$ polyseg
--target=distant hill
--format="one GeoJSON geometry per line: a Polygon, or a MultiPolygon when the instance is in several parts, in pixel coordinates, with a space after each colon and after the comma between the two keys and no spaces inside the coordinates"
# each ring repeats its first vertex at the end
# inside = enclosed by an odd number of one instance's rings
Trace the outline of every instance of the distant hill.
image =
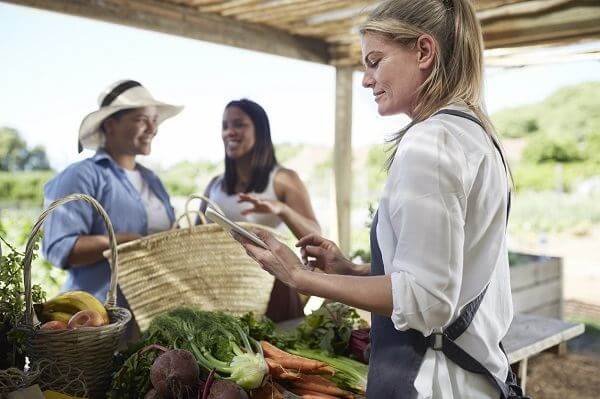
{"type": "Polygon", "coordinates": [[[508,138],[517,138],[538,133],[543,133],[552,137],[568,137],[578,141],[584,140],[590,135],[600,133],[600,82],[588,82],[566,87],[558,90],[541,102],[525,106],[504,109],[490,116],[501,136],[508,138]]]}

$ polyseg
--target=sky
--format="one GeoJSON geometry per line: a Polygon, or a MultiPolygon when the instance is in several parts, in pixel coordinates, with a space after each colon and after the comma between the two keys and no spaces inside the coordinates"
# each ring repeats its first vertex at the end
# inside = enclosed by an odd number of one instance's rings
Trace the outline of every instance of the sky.
{"type": "MultiPolygon", "coordinates": [[[[98,108],[97,99],[101,91],[112,82],[122,79],[133,79],[143,83],[158,100],[186,106],[181,114],[161,125],[150,156],[141,162],[163,169],[181,161],[222,160],[223,152],[220,131],[222,112],[226,103],[233,99],[250,98],[268,110],[274,143],[301,143],[332,147],[334,138],[335,68],[328,66],[295,60],[77,17],[0,3],[0,125],[17,128],[30,146],[42,145],[46,148],[52,168],[60,170],[70,163],[90,155],[89,150],[77,155],[77,132],[82,118],[98,108]]],[[[539,101],[562,86],[600,79],[599,63],[590,61],[513,69],[497,69],[486,71],[486,103],[490,113],[501,109],[539,101]]],[[[404,116],[378,117],[372,94],[360,86],[361,74],[357,72],[354,77],[353,116],[353,146],[382,143],[388,135],[402,127],[408,119],[404,116]]]]}

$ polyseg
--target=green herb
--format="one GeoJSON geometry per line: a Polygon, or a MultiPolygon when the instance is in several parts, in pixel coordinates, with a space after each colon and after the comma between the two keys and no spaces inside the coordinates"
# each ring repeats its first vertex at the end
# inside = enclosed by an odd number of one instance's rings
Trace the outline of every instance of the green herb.
{"type": "MultiPolygon", "coordinates": [[[[22,321],[25,311],[23,272],[23,264],[24,254],[20,252],[11,245],[0,235],[0,240],[11,250],[6,254],[0,257],[0,347],[2,355],[0,355],[0,368],[5,368],[13,366],[19,366],[17,363],[17,356],[23,352],[23,346],[26,336],[20,331],[14,329],[22,321]]],[[[34,303],[44,302],[45,298],[45,294],[39,285],[32,285],[32,298],[34,303]]],[[[36,251],[38,248],[37,243],[32,250],[36,251]]]]}
{"type": "Polygon", "coordinates": [[[267,341],[270,343],[283,349],[289,347],[293,347],[297,339],[295,331],[288,332],[279,330],[274,322],[265,316],[257,316],[251,312],[244,315],[239,319],[240,321],[248,332],[249,336],[258,341],[267,341]]]}
{"type": "Polygon", "coordinates": [[[111,399],[132,399],[143,398],[146,393],[152,388],[150,380],[150,369],[154,361],[160,354],[155,351],[147,351],[142,353],[143,341],[124,354],[126,360],[114,375],[112,385],[108,397],[111,399]]]}
{"type": "Polygon", "coordinates": [[[324,305],[305,318],[305,320],[296,328],[297,338],[296,347],[304,347],[314,349],[320,349],[330,354],[345,355],[348,351],[348,346],[352,331],[357,328],[365,327],[366,323],[361,319],[355,309],[340,303],[335,302],[324,305]]]}

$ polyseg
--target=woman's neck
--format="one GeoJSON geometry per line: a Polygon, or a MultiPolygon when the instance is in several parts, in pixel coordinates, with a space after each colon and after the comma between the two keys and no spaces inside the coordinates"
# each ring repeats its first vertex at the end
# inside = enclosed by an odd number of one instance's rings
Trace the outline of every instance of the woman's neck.
{"type": "Polygon", "coordinates": [[[105,148],[105,150],[118,165],[125,169],[130,170],[134,170],[136,165],[135,159],[135,155],[127,154],[120,153],[109,148],[105,148]]]}

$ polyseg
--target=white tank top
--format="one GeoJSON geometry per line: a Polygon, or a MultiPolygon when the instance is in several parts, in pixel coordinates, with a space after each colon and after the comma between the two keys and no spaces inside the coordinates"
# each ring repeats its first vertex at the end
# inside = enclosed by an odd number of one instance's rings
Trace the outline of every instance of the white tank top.
{"type": "MultiPolygon", "coordinates": [[[[241,214],[242,211],[252,208],[252,204],[244,202],[239,204],[238,199],[238,194],[228,195],[222,188],[222,183],[225,175],[220,175],[214,181],[208,194],[209,198],[218,204],[228,218],[236,222],[240,221],[263,225],[277,229],[284,223],[278,216],[271,214],[253,213],[246,215],[241,214]]],[[[249,193],[261,199],[270,200],[278,200],[274,187],[274,178],[280,167],[276,165],[270,173],[267,186],[264,191],[260,193],[254,192],[249,193]]]]}
{"type": "Polygon", "coordinates": [[[146,210],[147,216],[147,231],[149,235],[157,232],[169,230],[171,227],[171,223],[164,205],[151,189],[138,170],[130,170],[124,169],[127,177],[139,194],[146,210]]]}

